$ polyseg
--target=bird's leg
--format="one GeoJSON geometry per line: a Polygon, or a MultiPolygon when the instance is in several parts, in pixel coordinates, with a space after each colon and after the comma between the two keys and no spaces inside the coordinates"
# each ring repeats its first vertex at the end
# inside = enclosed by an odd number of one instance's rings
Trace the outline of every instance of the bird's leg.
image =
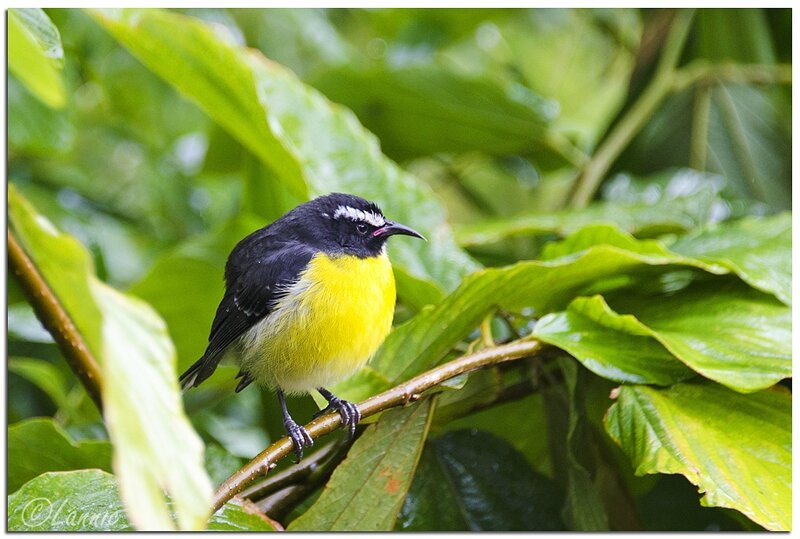
{"type": "Polygon", "coordinates": [[[351,439],[354,437],[357,424],[360,420],[361,416],[359,410],[355,404],[337,397],[332,393],[324,388],[317,388],[318,392],[328,401],[328,406],[314,415],[315,418],[332,411],[338,411],[342,419],[343,424],[349,429],[349,435],[351,439]]]}
{"type": "Polygon", "coordinates": [[[298,462],[302,459],[304,447],[311,447],[313,444],[313,440],[305,428],[295,422],[289,413],[285,400],[284,392],[278,387],[277,395],[283,414],[283,423],[286,431],[293,443],[294,449],[298,462]]]}

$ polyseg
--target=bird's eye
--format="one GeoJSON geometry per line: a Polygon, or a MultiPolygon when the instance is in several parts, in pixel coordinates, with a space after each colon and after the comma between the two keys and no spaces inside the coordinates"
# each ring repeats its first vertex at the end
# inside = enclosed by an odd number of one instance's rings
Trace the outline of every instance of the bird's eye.
{"type": "Polygon", "coordinates": [[[358,223],[356,226],[356,230],[357,230],[359,234],[363,235],[367,233],[368,229],[367,225],[364,223],[358,223]]]}

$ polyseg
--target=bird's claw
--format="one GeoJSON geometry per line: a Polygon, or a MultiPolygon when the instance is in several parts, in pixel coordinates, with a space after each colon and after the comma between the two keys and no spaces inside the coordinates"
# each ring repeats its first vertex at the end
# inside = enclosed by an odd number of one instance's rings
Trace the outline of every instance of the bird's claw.
{"type": "Polygon", "coordinates": [[[303,458],[304,447],[309,447],[313,446],[313,439],[305,428],[305,427],[299,425],[293,420],[284,421],[284,426],[288,435],[293,443],[294,451],[297,459],[296,462],[299,462],[303,458]]]}
{"type": "Polygon", "coordinates": [[[313,417],[316,418],[333,411],[338,411],[342,419],[343,425],[348,428],[349,438],[352,439],[355,435],[356,427],[360,420],[361,416],[356,404],[345,400],[334,397],[325,408],[316,413],[313,417]]]}

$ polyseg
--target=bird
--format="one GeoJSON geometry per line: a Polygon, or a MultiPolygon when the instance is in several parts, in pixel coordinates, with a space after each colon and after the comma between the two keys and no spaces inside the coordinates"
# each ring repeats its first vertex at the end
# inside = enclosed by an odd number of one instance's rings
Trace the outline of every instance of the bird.
{"type": "Polygon", "coordinates": [[[325,387],[347,378],[369,361],[391,330],[396,298],[394,277],[386,249],[387,239],[396,234],[426,239],[411,227],[387,219],[377,204],[351,194],[331,193],[301,204],[270,224],[249,234],[234,247],[227,260],[224,273],[225,290],[215,314],[204,354],[178,378],[184,393],[209,378],[223,359],[232,358],[239,367],[235,392],[240,392],[254,382],[276,392],[283,417],[284,428],[292,442],[298,463],[302,459],[304,447],[312,447],[313,441],[306,429],[295,421],[287,408],[285,395],[318,391],[329,404],[314,417],[333,411],[338,412],[352,440],[361,415],[354,404],[335,395],[325,387]]]}

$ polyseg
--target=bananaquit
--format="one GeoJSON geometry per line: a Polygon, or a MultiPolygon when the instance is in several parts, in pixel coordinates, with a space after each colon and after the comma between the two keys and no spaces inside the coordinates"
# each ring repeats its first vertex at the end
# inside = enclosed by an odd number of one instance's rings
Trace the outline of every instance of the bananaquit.
{"type": "Polygon", "coordinates": [[[316,390],[330,403],[321,413],[337,410],[352,437],[361,416],[354,404],[338,398],[324,387],[352,374],[369,360],[383,341],[391,327],[396,297],[394,278],[384,244],[390,236],[401,234],[424,239],[422,235],[409,227],[387,220],[375,204],[353,195],[335,193],[314,199],[295,208],[271,224],[252,233],[239,242],[229,256],[225,269],[225,293],[216,311],[205,354],[179,378],[184,391],[206,380],[225,356],[231,355],[239,364],[237,393],[254,381],[276,391],[282,410],[286,432],[292,440],[299,461],[304,448],[314,443],[305,429],[293,420],[287,409],[284,392],[295,394],[316,390]]]}

